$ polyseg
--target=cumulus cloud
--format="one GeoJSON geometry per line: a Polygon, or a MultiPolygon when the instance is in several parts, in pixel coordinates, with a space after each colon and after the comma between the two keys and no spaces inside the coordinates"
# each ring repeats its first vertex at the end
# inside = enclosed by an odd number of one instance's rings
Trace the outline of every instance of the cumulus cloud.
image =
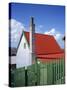
{"type": "Polygon", "coordinates": [[[11,19],[9,22],[9,27],[10,31],[9,31],[11,35],[10,34],[11,38],[10,36],[11,42],[12,45],[18,43],[19,40],[21,35],[22,31],[25,29],[23,24],[18,21],[14,19],[11,19]]]}
{"type": "Polygon", "coordinates": [[[45,34],[47,34],[54,35],[55,33],[55,29],[53,28],[50,30],[45,32],[45,34]]]}
{"type": "Polygon", "coordinates": [[[58,40],[59,39],[63,36],[60,32],[56,31],[55,28],[52,28],[52,29],[44,33],[44,34],[53,35],[55,38],[56,39],[58,40]]]}
{"type": "Polygon", "coordinates": [[[63,43],[62,39],[64,35],[59,32],[54,28],[53,28],[50,30],[45,32],[44,34],[53,35],[54,37],[57,41],[61,47],[64,47],[64,41],[63,43]]]}

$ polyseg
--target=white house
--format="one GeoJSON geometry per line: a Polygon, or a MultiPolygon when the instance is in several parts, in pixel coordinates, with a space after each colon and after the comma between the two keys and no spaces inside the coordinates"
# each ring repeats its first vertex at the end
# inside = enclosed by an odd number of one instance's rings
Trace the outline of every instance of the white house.
{"type": "Polygon", "coordinates": [[[16,57],[16,66],[17,68],[26,66],[31,65],[32,61],[31,63],[30,56],[30,51],[29,50],[30,48],[24,34],[24,33],[23,31],[23,35],[20,43],[18,49],[16,57]]]}
{"type": "Polygon", "coordinates": [[[27,32],[23,31],[19,42],[18,46],[16,50],[14,48],[13,52],[11,49],[12,54],[10,56],[11,60],[10,58],[10,64],[12,65],[16,65],[16,68],[20,68],[25,66],[26,67],[32,64],[33,63],[35,63],[36,58],[41,58],[39,59],[43,58],[44,58],[44,59],[48,57],[52,58],[55,58],[56,55],[54,54],[59,54],[60,55],[59,53],[63,53],[63,51],[58,44],[53,36],[49,35],[39,34],[40,33],[35,33],[35,26],[33,18],[31,18],[30,25],[30,32],[27,32]],[[49,55],[53,55],[51,56],[49,55]],[[54,55],[54,57],[53,56],[54,55]]]}
{"type": "Polygon", "coordinates": [[[16,66],[16,68],[18,68],[31,65],[32,64],[32,60],[34,57],[33,58],[34,53],[33,50],[34,52],[33,48],[34,44],[33,46],[34,39],[33,41],[34,36],[33,36],[35,29],[35,25],[33,19],[34,18],[31,18],[30,25],[30,44],[29,46],[28,42],[24,33],[24,30],[22,33],[18,46],[15,52],[15,49],[11,49],[10,52],[10,60],[9,61],[10,65],[16,66]]]}

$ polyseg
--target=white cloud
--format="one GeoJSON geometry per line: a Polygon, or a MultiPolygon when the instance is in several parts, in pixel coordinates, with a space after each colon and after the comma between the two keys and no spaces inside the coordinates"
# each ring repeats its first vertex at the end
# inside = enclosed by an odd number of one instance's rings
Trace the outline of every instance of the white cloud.
{"type": "Polygon", "coordinates": [[[58,41],[62,36],[62,34],[58,33],[55,35],[55,37],[58,41]]]}
{"type": "Polygon", "coordinates": [[[44,34],[53,35],[54,37],[58,42],[61,47],[64,47],[64,41],[63,43],[62,39],[64,35],[59,32],[54,28],[53,28],[50,30],[45,32],[44,34]]]}
{"type": "Polygon", "coordinates": [[[23,28],[24,30],[24,26],[22,25],[23,24],[18,21],[14,19],[12,19],[10,20],[11,24],[11,28],[12,30],[20,28],[18,29],[22,29],[23,28]]]}
{"type": "Polygon", "coordinates": [[[55,31],[56,32],[54,28],[52,28],[52,29],[46,32],[45,33],[45,34],[54,35],[55,35],[55,31]]]}
{"type": "Polygon", "coordinates": [[[14,19],[12,19],[8,22],[10,22],[9,28],[10,28],[11,39],[11,43],[12,45],[18,43],[19,40],[21,35],[22,31],[25,29],[23,24],[18,21],[14,19]]]}
{"type": "Polygon", "coordinates": [[[56,39],[58,40],[59,39],[63,36],[60,32],[56,31],[55,28],[52,28],[52,29],[44,33],[44,34],[53,35],[55,38],[56,39]]]}

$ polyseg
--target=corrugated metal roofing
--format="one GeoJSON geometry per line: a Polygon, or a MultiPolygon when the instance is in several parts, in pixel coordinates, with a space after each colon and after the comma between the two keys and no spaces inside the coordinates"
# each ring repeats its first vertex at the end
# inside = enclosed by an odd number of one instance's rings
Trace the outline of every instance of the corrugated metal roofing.
{"type": "MultiPolygon", "coordinates": [[[[34,33],[35,39],[35,49],[36,57],[44,61],[44,60],[57,59],[65,57],[64,56],[64,52],[60,47],[55,39],[52,35],[47,35],[36,33],[35,35],[34,33]]],[[[29,39],[30,41],[29,36],[29,32],[24,32],[27,40],[29,44],[29,39]]]]}
{"type": "Polygon", "coordinates": [[[64,53],[57,53],[59,54],[54,54],[42,55],[37,55],[37,57],[41,59],[41,58],[44,59],[57,59],[61,58],[59,59],[64,58],[64,53]]]}
{"type": "MultiPolygon", "coordinates": [[[[62,53],[63,51],[60,47],[55,39],[52,35],[48,35],[36,33],[35,35],[34,33],[35,39],[35,51],[36,55],[40,54],[41,55],[51,54],[58,53],[62,53]]],[[[29,36],[29,32],[24,32],[27,40],[29,44],[29,39],[30,41],[29,36]]]]}

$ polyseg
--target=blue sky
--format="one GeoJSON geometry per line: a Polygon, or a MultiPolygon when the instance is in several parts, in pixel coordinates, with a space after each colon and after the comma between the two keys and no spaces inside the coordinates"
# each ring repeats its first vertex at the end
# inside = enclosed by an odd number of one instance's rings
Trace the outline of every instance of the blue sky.
{"type": "MultiPolygon", "coordinates": [[[[36,32],[41,33],[54,35],[59,44],[63,49],[64,47],[64,42],[62,40],[63,35],[64,37],[65,29],[65,7],[63,6],[57,6],[49,5],[31,4],[16,3],[12,3],[11,6],[11,15],[10,19],[11,19],[13,25],[13,22],[17,24],[19,21],[19,23],[21,27],[20,29],[19,28],[19,24],[18,27],[19,30],[18,30],[16,31],[16,27],[14,27],[12,31],[15,32],[16,32],[15,34],[20,30],[21,33],[22,32],[21,29],[22,28],[27,31],[29,31],[29,29],[30,17],[33,16],[35,21],[36,28],[36,32]]],[[[14,47],[18,44],[19,40],[19,38],[16,42],[12,41],[12,46],[14,46],[14,47]]],[[[14,37],[14,34],[13,35],[14,37]]]]}

